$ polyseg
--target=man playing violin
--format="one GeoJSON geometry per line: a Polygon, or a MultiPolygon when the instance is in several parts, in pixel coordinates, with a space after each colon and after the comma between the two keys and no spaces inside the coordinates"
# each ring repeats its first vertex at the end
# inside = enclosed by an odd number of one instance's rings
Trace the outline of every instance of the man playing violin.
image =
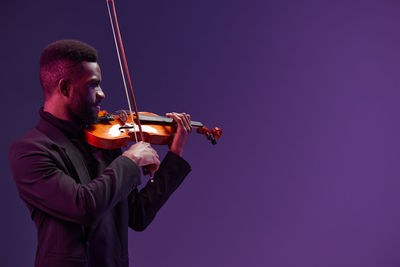
{"type": "Polygon", "coordinates": [[[104,150],[91,146],[84,141],[83,134],[84,127],[94,122],[100,109],[100,103],[106,97],[100,86],[101,73],[97,58],[97,51],[92,47],[79,41],[71,40],[62,40],[49,45],[43,50],[40,60],[40,79],[45,98],[44,107],[39,111],[40,119],[36,126],[25,135],[11,145],[9,152],[10,164],[19,194],[28,207],[38,232],[38,243],[35,262],[35,266],[79,267],[88,266],[128,266],[128,227],[137,231],[142,231],[149,225],[160,208],[181,183],[190,170],[190,166],[182,157],[183,150],[192,130],[189,114],[168,113],[167,116],[176,121],[177,129],[169,151],[160,164],[158,153],[147,143],[138,142],[122,153],[121,149],[113,150],[104,150]],[[154,182],[150,182],[139,191],[138,187],[141,182],[140,167],[147,166],[154,175],[154,182]]]}

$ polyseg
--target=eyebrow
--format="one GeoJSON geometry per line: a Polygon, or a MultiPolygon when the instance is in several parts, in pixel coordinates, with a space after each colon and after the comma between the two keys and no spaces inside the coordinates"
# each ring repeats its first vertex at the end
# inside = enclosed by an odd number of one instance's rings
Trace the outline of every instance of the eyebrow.
{"type": "Polygon", "coordinates": [[[101,82],[101,79],[97,77],[91,77],[86,81],[89,82],[101,82]]]}

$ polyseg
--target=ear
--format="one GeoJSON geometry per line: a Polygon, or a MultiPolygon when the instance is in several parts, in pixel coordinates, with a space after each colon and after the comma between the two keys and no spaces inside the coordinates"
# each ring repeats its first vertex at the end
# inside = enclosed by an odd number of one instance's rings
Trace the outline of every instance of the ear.
{"type": "Polygon", "coordinates": [[[70,81],[64,79],[60,79],[58,85],[58,89],[59,89],[61,94],[64,96],[69,97],[71,88],[70,87],[70,81]]]}

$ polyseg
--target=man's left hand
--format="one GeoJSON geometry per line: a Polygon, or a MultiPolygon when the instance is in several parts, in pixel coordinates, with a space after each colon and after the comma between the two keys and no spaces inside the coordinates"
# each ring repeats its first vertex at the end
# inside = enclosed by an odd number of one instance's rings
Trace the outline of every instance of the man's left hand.
{"type": "Polygon", "coordinates": [[[173,112],[171,113],[167,113],[166,116],[173,119],[174,121],[177,125],[176,132],[172,142],[170,146],[170,151],[180,156],[182,156],[184,147],[192,131],[191,120],[190,115],[185,113],[177,113],[173,112]]]}

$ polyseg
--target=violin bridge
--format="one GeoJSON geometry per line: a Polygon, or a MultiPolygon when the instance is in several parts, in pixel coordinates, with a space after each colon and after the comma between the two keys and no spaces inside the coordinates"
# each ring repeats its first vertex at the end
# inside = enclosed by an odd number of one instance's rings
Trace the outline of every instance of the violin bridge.
{"type": "Polygon", "coordinates": [[[128,116],[126,111],[124,110],[120,110],[119,113],[119,118],[121,122],[125,125],[128,119],[128,116]]]}

